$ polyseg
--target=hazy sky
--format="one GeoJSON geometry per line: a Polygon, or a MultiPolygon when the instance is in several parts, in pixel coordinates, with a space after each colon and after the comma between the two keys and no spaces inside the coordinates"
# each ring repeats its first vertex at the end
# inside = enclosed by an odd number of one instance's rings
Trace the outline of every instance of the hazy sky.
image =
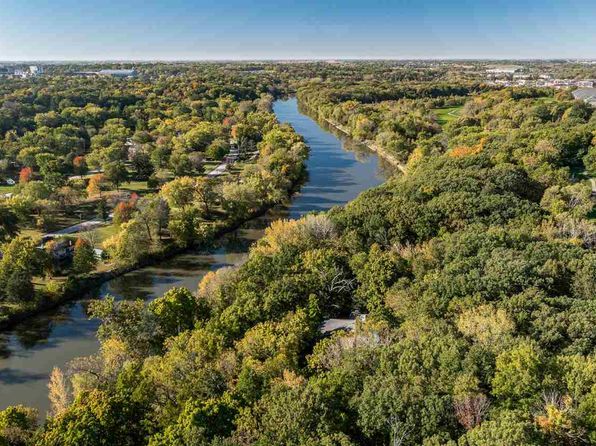
{"type": "Polygon", "coordinates": [[[252,1],[226,0],[0,0],[0,60],[161,59],[165,60],[198,59],[383,58],[596,58],[596,0],[477,0],[473,1],[425,0],[407,1],[391,0],[276,0],[252,1]]]}

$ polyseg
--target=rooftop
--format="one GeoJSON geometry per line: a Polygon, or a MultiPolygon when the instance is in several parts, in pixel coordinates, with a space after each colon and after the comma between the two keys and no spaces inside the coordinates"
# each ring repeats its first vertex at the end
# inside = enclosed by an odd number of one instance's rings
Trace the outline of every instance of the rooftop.
{"type": "Polygon", "coordinates": [[[136,76],[137,72],[133,69],[103,69],[98,72],[98,74],[102,75],[113,76],[123,77],[136,76]]]}
{"type": "Polygon", "coordinates": [[[573,95],[575,99],[582,100],[596,100],[596,88],[581,88],[574,91],[573,90],[573,95]]]}

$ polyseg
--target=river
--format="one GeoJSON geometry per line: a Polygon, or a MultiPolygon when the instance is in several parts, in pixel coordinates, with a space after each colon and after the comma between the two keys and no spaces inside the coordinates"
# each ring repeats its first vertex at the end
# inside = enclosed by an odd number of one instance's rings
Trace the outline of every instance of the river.
{"type": "Polygon", "coordinates": [[[311,150],[307,165],[308,177],[300,190],[287,205],[273,209],[260,218],[250,221],[240,229],[222,238],[215,249],[209,252],[191,252],[174,257],[157,265],[140,269],[105,283],[91,295],[65,305],[54,311],[29,319],[9,331],[0,334],[0,410],[12,405],[21,404],[37,408],[42,416],[49,408],[47,393],[48,376],[54,366],[62,367],[75,357],[93,355],[99,346],[95,336],[99,321],[88,319],[86,311],[90,299],[111,295],[121,299],[153,299],[174,286],[184,286],[194,291],[203,276],[209,271],[226,266],[239,264],[245,259],[248,246],[261,236],[264,228],[272,221],[279,218],[298,218],[308,212],[325,210],[353,199],[362,191],[380,184],[393,170],[371,152],[322,127],[300,111],[295,99],[275,101],[274,111],[279,121],[290,123],[305,139],[311,150]]]}

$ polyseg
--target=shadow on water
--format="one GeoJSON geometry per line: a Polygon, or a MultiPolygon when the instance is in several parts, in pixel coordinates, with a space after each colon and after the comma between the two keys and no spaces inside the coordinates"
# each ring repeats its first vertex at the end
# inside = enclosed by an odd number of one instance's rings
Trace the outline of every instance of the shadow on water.
{"type": "Polygon", "coordinates": [[[300,113],[295,99],[275,102],[274,110],[280,122],[288,122],[304,137],[311,150],[307,165],[308,174],[300,191],[287,205],[274,208],[263,216],[248,222],[239,229],[224,237],[209,252],[189,252],[150,267],[141,269],[111,280],[80,300],[23,322],[10,331],[0,334],[0,410],[9,405],[22,404],[38,408],[43,416],[49,406],[47,395],[48,376],[54,366],[62,367],[75,357],[90,355],[97,351],[98,345],[95,335],[99,321],[87,319],[87,310],[90,299],[111,295],[118,299],[153,299],[174,286],[185,286],[194,292],[203,276],[210,271],[244,262],[250,245],[261,237],[264,229],[273,221],[282,218],[297,218],[308,212],[325,210],[353,199],[362,191],[379,184],[390,175],[391,171],[363,146],[348,141],[335,130],[325,131],[312,119],[300,113]]]}

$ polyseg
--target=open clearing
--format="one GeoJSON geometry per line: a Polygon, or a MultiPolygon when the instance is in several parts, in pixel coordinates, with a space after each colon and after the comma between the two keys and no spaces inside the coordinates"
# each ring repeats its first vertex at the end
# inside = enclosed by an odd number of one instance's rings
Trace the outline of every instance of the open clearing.
{"type": "Polygon", "coordinates": [[[442,126],[455,119],[458,117],[463,106],[457,106],[455,107],[437,108],[432,110],[437,117],[438,124],[442,126]]]}

